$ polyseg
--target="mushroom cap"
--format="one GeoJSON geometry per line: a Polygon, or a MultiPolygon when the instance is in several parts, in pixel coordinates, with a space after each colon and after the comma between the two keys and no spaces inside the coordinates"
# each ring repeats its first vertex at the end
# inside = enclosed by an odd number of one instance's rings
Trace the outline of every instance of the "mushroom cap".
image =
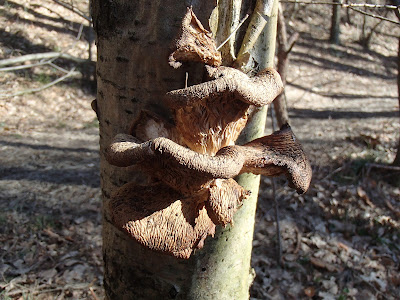
{"type": "Polygon", "coordinates": [[[251,79],[241,71],[231,68],[222,66],[217,68],[207,67],[207,73],[212,80],[167,93],[166,100],[169,106],[175,110],[175,117],[176,129],[183,143],[196,152],[214,155],[222,147],[233,145],[246,124],[249,116],[250,105],[262,106],[271,102],[282,90],[282,83],[279,75],[274,69],[266,69],[251,79]]]}
{"type": "Polygon", "coordinates": [[[194,13],[191,7],[189,7],[182,21],[181,31],[179,37],[175,43],[176,49],[169,57],[169,63],[172,67],[177,68],[181,66],[183,61],[195,61],[214,66],[219,66],[222,62],[222,58],[220,53],[217,49],[215,42],[210,32],[205,29],[194,13]]]}
{"type": "Polygon", "coordinates": [[[235,213],[239,208],[242,204],[243,200],[250,195],[250,191],[247,191],[242,187],[233,179],[214,179],[210,184],[208,191],[209,195],[208,199],[205,203],[207,210],[208,214],[213,222],[225,226],[230,223],[233,223],[233,217],[235,213]]]}
{"type": "Polygon", "coordinates": [[[201,248],[205,239],[209,235],[214,235],[215,229],[215,225],[208,216],[204,203],[206,195],[205,193],[186,198],[181,195],[172,189],[161,183],[150,186],[139,186],[132,182],[126,184],[117,190],[109,203],[112,223],[118,228],[126,233],[132,238],[141,244],[153,250],[169,254],[179,258],[189,258],[194,248],[201,248]]]}
{"type": "Polygon", "coordinates": [[[283,91],[283,84],[278,72],[272,68],[268,68],[260,72],[255,77],[249,77],[241,71],[230,67],[221,66],[217,68],[207,67],[207,72],[212,80],[184,88],[171,91],[166,94],[165,101],[172,109],[176,109],[184,107],[191,106],[197,102],[203,102],[207,99],[215,99],[218,95],[227,94],[234,94],[231,100],[244,102],[249,105],[262,106],[269,104],[283,91]]]}
{"type": "Polygon", "coordinates": [[[246,161],[241,172],[250,172],[254,174],[259,174],[269,176],[277,176],[281,174],[285,174],[289,181],[289,185],[297,190],[298,193],[304,193],[308,190],[312,177],[312,170],[311,165],[301,145],[295,136],[288,124],[281,126],[281,130],[277,131],[270,135],[259,138],[248,143],[243,146],[243,150],[246,155],[246,161]]]}

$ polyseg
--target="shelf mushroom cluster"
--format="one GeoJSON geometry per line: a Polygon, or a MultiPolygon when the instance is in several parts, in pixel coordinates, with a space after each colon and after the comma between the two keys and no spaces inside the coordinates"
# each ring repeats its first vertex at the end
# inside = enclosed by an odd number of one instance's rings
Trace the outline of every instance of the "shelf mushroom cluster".
{"type": "Polygon", "coordinates": [[[283,89],[279,74],[274,69],[267,69],[250,78],[239,70],[221,66],[221,57],[209,32],[205,30],[190,8],[182,21],[182,30],[176,45],[176,49],[170,56],[170,65],[177,68],[184,61],[203,61],[209,79],[203,83],[168,92],[164,99],[174,114],[174,126],[165,122],[159,117],[151,113],[143,112],[132,127],[131,134],[118,134],[107,150],[107,159],[110,164],[121,167],[135,166],[148,173],[154,178],[154,182],[142,187],[132,182],[120,187],[110,201],[110,209],[114,225],[148,248],[173,255],[180,258],[189,258],[193,250],[202,247],[207,236],[214,235],[216,225],[232,224],[234,214],[250,192],[245,190],[232,178],[239,174],[248,172],[270,176],[286,175],[290,185],[300,193],[304,193],[308,189],[312,174],[310,164],[301,146],[288,125],[273,134],[254,140],[242,146],[233,144],[246,124],[252,106],[261,106],[270,104],[283,89]]]}

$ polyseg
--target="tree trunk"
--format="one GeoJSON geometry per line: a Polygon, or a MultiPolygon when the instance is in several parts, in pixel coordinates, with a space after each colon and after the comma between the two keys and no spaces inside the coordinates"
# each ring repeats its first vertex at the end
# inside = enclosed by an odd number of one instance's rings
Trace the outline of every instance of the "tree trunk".
{"type": "MultiPolygon", "coordinates": [[[[398,52],[398,56],[397,60],[398,68],[397,80],[398,92],[399,110],[399,118],[400,116],[400,39],[399,37],[398,52]]],[[[400,135],[399,138],[399,143],[397,149],[397,153],[395,158],[392,164],[396,166],[400,166],[400,135]]],[[[400,17],[399,18],[400,20],[400,17]]]]}
{"type": "MultiPolygon", "coordinates": [[[[185,81],[185,73],[189,72],[189,85],[200,82],[202,73],[193,67],[174,70],[168,64],[168,57],[171,51],[171,46],[179,31],[180,22],[186,11],[187,2],[172,0],[162,1],[92,0],[92,12],[98,52],[97,69],[97,112],[100,123],[100,145],[101,185],[103,197],[103,234],[104,286],[107,299],[248,299],[250,286],[252,279],[250,264],[251,250],[259,177],[252,175],[243,175],[238,182],[251,191],[253,196],[245,202],[234,218],[235,226],[218,229],[214,238],[207,238],[203,249],[197,251],[187,260],[182,260],[146,249],[115,228],[110,222],[110,213],[107,208],[111,195],[116,188],[132,180],[138,183],[145,182],[146,176],[131,168],[120,168],[109,165],[105,159],[105,149],[117,133],[127,133],[131,123],[144,108],[154,111],[168,118],[170,113],[162,103],[163,95],[168,91],[184,87],[185,81]]],[[[206,25],[214,7],[212,1],[187,1],[192,3],[193,9],[200,21],[206,25]]],[[[263,135],[264,119],[247,136],[247,140],[263,135]]],[[[229,1],[220,1],[219,5],[229,5],[229,1]]],[[[272,62],[270,54],[266,60],[269,66],[272,62]]],[[[274,46],[269,45],[273,54],[274,46]]],[[[264,117],[264,112],[258,115],[264,117]]]]}
{"type": "MultiPolygon", "coordinates": [[[[299,35],[296,31],[288,40],[287,33],[284,15],[283,14],[283,10],[281,6],[279,6],[278,14],[277,31],[278,40],[277,51],[278,62],[277,65],[277,70],[281,77],[284,86],[286,85],[286,81],[287,71],[289,63],[289,55],[299,35]]],[[[284,92],[273,101],[274,110],[277,121],[279,127],[289,122],[289,118],[287,110],[285,95],[284,92]]]]}
{"type": "MultiPolygon", "coordinates": [[[[332,5],[332,17],[331,21],[330,38],[330,42],[334,44],[340,44],[340,22],[341,18],[340,15],[341,7],[342,6],[334,4],[336,5],[332,5]]],[[[341,3],[341,0],[334,0],[335,3],[341,3]]]]}

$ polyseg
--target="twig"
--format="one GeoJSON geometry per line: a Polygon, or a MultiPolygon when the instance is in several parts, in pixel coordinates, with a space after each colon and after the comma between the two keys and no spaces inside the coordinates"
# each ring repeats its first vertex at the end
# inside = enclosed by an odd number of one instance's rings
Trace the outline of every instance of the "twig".
{"type": "Polygon", "coordinates": [[[80,25],[80,27],[78,33],[75,39],[78,41],[79,39],[80,41],[80,37],[81,38],[84,26],[82,22],[80,25]]]}
{"type": "Polygon", "coordinates": [[[321,179],[321,181],[324,181],[330,178],[337,173],[343,170],[348,164],[346,164],[336,169],[332,172],[328,174],[328,175],[321,179]]]}
{"type": "MultiPolygon", "coordinates": [[[[280,228],[279,207],[278,202],[276,196],[276,183],[275,178],[271,178],[273,197],[275,214],[276,227],[277,243],[277,259],[278,265],[282,266],[282,254],[281,239],[280,228]]],[[[276,114],[275,110],[271,106],[271,118],[272,128],[275,133],[275,129],[274,118],[274,113],[276,114]]]]}
{"type": "Polygon", "coordinates": [[[51,62],[47,63],[54,68],[62,72],[66,73],[70,72],[69,71],[51,62]]]}
{"type": "Polygon", "coordinates": [[[45,65],[50,63],[48,61],[44,61],[44,62],[35,63],[35,64],[22,65],[10,67],[0,68],[0,72],[4,72],[13,71],[24,69],[31,68],[38,66],[40,66],[45,65]]]}
{"type": "Polygon", "coordinates": [[[91,22],[91,18],[87,16],[81,11],[77,9],[71,5],[58,0],[54,0],[52,1],[75,13],[83,18],[88,21],[91,22]]]}
{"type": "Polygon", "coordinates": [[[339,5],[345,8],[357,7],[373,9],[379,9],[383,8],[388,9],[392,9],[396,10],[396,9],[400,8],[400,6],[390,5],[373,4],[361,3],[345,3],[333,2],[313,1],[306,1],[286,0],[282,0],[279,2],[284,3],[307,4],[320,5],[339,5]]]}
{"type": "Polygon", "coordinates": [[[297,3],[309,5],[339,5],[345,8],[349,8],[359,13],[375,18],[389,22],[400,26],[400,22],[399,22],[374,14],[363,11],[356,8],[357,7],[372,9],[379,9],[383,8],[387,9],[396,10],[400,8],[400,6],[389,5],[367,4],[348,3],[348,4],[343,3],[331,2],[321,2],[305,1],[287,0],[283,0],[280,2],[287,3],[297,3]]]}
{"type": "Polygon", "coordinates": [[[354,11],[355,11],[368,16],[382,20],[398,25],[400,25],[400,22],[395,21],[388,18],[383,17],[378,15],[366,12],[353,7],[348,7],[351,9],[354,11]]]}
{"type": "Polygon", "coordinates": [[[99,299],[95,293],[93,287],[90,287],[89,290],[92,296],[95,300],[99,300],[99,299]]]}
{"type": "Polygon", "coordinates": [[[400,167],[398,166],[394,166],[379,164],[371,163],[367,163],[366,165],[369,169],[373,168],[388,169],[386,170],[400,171],[400,167]]]}
{"type": "Polygon", "coordinates": [[[228,37],[228,38],[223,41],[217,48],[216,50],[220,50],[232,37],[243,24],[247,19],[249,16],[247,13],[243,19],[242,19],[238,25],[232,32],[228,37]]]}
{"type": "Polygon", "coordinates": [[[390,200],[385,197],[383,197],[385,203],[388,208],[398,217],[400,217],[400,211],[398,210],[394,207],[393,206],[390,201],[390,200]]]}
{"type": "Polygon", "coordinates": [[[297,239],[296,247],[293,252],[295,254],[297,254],[299,252],[301,245],[301,240],[302,236],[299,229],[298,229],[297,225],[295,226],[294,227],[294,228],[296,232],[296,241],[297,239]]]}
{"type": "MultiPolygon", "coordinates": [[[[29,292],[29,294],[34,295],[42,294],[44,293],[48,293],[66,290],[66,289],[81,290],[87,289],[89,285],[87,284],[69,284],[61,286],[53,285],[46,285],[44,284],[39,286],[34,290],[29,292]],[[41,288],[43,287],[44,289],[41,288]]],[[[6,293],[10,296],[16,296],[20,294],[26,293],[29,289],[25,287],[22,285],[16,284],[15,286],[21,287],[18,289],[12,290],[6,293]]]]}
{"type": "Polygon", "coordinates": [[[93,63],[87,59],[83,59],[69,55],[69,54],[57,52],[46,52],[44,53],[40,53],[24,55],[22,56],[8,59],[0,60],[0,67],[22,63],[27,61],[36,60],[46,59],[57,58],[61,58],[71,60],[77,63],[83,64],[84,63],[93,63]]]}
{"type": "Polygon", "coordinates": [[[75,71],[76,67],[73,67],[67,74],[49,83],[38,88],[30,89],[22,91],[12,94],[0,94],[0,99],[3,98],[7,98],[21,95],[26,94],[38,92],[48,88],[66,79],[67,78],[76,74],[74,71],[75,71]]]}
{"type": "Polygon", "coordinates": [[[278,265],[282,266],[282,252],[281,241],[280,226],[279,209],[278,202],[276,198],[276,187],[275,178],[273,178],[271,179],[272,183],[273,195],[275,214],[276,225],[277,243],[277,259],[278,265]]]}

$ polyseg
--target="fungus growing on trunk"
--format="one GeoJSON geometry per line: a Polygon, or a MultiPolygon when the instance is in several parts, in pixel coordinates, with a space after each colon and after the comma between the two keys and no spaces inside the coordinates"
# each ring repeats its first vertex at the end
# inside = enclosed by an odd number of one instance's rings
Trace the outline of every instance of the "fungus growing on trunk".
{"type": "Polygon", "coordinates": [[[172,67],[177,68],[181,66],[183,61],[193,61],[202,62],[205,64],[215,66],[220,66],[222,62],[221,53],[217,51],[215,41],[212,37],[212,33],[206,30],[193,12],[192,8],[188,8],[186,13],[182,21],[181,30],[179,37],[175,43],[176,50],[172,52],[169,58],[169,63],[172,67]]]}
{"type": "Polygon", "coordinates": [[[124,167],[134,166],[148,173],[154,181],[146,186],[140,186],[129,182],[117,190],[109,204],[113,224],[118,228],[146,247],[182,258],[189,258],[194,248],[202,248],[206,236],[214,234],[215,226],[232,224],[234,215],[250,192],[245,190],[232,178],[242,173],[248,172],[270,176],[286,175],[289,184],[301,194],[307,190],[311,180],[311,167],[300,144],[287,124],[281,130],[241,146],[234,144],[241,131],[245,127],[251,107],[267,105],[282,91],[282,83],[279,75],[274,69],[265,69],[252,78],[233,68],[220,66],[220,56],[210,35],[202,26],[190,8],[182,21],[181,35],[177,43],[177,49],[170,55],[170,63],[177,68],[179,62],[190,60],[199,61],[213,66],[206,66],[208,80],[199,84],[168,92],[164,98],[174,115],[174,123],[167,122],[153,113],[142,111],[131,127],[130,134],[118,134],[106,152],[107,161],[115,166],[124,167]]]}
{"type": "Polygon", "coordinates": [[[238,70],[228,67],[220,67],[216,68],[206,67],[209,76],[212,80],[167,93],[166,102],[175,112],[176,129],[183,143],[193,150],[202,153],[214,154],[221,148],[228,145],[232,146],[247,123],[251,105],[258,106],[268,105],[282,92],[283,86],[279,74],[271,68],[258,73],[255,77],[250,78],[245,74],[238,70]]]}
{"type": "Polygon", "coordinates": [[[214,234],[214,225],[225,225],[231,223],[234,214],[248,194],[244,189],[231,178],[242,173],[249,172],[271,176],[285,175],[293,187],[300,193],[305,193],[311,181],[311,168],[302,148],[288,125],[281,130],[241,146],[237,145],[227,146],[221,149],[213,156],[192,151],[166,138],[161,137],[141,143],[133,136],[121,134],[117,135],[107,152],[107,159],[111,164],[122,167],[126,167],[134,165],[155,177],[160,183],[144,187],[128,183],[118,190],[110,204],[113,223],[119,228],[125,231],[141,244],[158,251],[166,252],[181,258],[188,258],[194,248],[202,246],[205,236],[214,234]]]}

